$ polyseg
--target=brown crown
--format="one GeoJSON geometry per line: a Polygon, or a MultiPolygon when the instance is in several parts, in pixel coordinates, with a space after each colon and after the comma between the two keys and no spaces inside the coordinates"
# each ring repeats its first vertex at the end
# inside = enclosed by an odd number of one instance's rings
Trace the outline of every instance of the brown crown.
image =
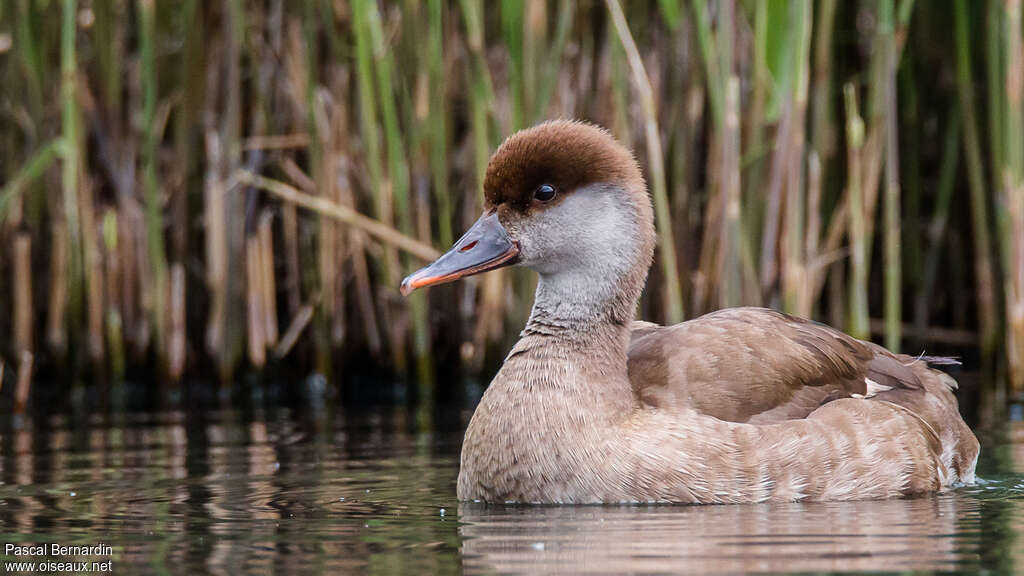
{"type": "Polygon", "coordinates": [[[505,204],[520,209],[529,207],[537,187],[543,184],[553,185],[562,194],[592,183],[613,183],[622,185],[628,189],[646,193],[640,169],[630,151],[617,142],[611,134],[602,128],[578,121],[555,120],[522,130],[508,137],[493,155],[488,165],[484,182],[484,190],[487,203],[490,208],[505,204]]]}

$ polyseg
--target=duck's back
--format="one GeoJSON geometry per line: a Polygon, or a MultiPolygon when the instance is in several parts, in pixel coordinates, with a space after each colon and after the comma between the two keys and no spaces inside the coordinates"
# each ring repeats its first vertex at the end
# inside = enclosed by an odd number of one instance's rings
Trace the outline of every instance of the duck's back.
{"type": "Polygon", "coordinates": [[[724,309],[675,326],[662,327],[647,323],[635,323],[628,352],[629,375],[636,394],[647,405],[667,410],[691,408],[726,421],[760,424],[806,417],[825,402],[846,397],[871,397],[883,391],[899,389],[914,390],[922,387],[913,359],[896,355],[877,345],[859,340],[827,326],[769,309],[746,307],[724,309]]]}
{"type": "Polygon", "coordinates": [[[901,425],[912,429],[923,425],[930,435],[935,434],[935,454],[960,481],[973,481],[978,445],[976,438],[960,417],[955,396],[956,381],[944,373],[929,367],[925,359],[896,354],[869,342],[861,341],[827,326],[763,308],[735,308],[718,311],[679,325],[665,327],[636,322],[628,351],[629,375],[635,394],[643,405],[665,412],[683,413],[692,410],[725,421],[763,426],[808,418],[822,424],[849,425],[850,411],[858,412],[854,402],[883,403],[898,407],[889,425],[896,434],[901,425]]]}

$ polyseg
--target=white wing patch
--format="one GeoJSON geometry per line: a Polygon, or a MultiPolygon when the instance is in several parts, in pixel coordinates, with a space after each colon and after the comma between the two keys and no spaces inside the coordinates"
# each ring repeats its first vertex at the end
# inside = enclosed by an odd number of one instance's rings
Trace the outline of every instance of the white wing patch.
{"type": "Polygon", "coordinates": [[[884,392],[892,389],[892,387],[880,384],[876,382],[869,378],[865,377],[866,389],[865,398],[870,398],[881,392],[884,392]]]}

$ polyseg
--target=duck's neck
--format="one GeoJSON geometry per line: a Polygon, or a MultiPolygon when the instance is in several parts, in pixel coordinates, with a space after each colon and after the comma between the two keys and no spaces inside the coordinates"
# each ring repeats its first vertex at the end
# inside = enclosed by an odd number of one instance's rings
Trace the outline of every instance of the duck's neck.
{"type": "MultiPolygon", "coordinates": [[[[645,261],[631,264],[618,273],[599,276],[590,273],[567,271],[540,276],[531,315],[520,340],[509,356],[506,367],[515,381],[525,384],[529,393],[521,400],[526,403],[538,400],[535,409],[567,417],[571,420],[576,409],[591,418],[601,414],[613,418],[632,408],[634,401],[628,377],[626,352],[630,335],[630,326],[646,273],[645,261]],[[537,390],[557,391],[562,402],[550,403],[537,390]]],[[[552,425],[561,418],[544,418],[552,425]]]]}
{"type": "MultiPolygon", "coordinates": [[[[593,262],[583,261],[575,266],[548,273],[540,273],[532,311],[523,334],[547,335],[579,345],[591,341],[595,335],[627,335],[645,282],[650,262],[650,249],[641,242],[625,242],[620,251],[602,252],[593,262]]],[[[620,351],[624,367],[625,345],[623,341],[620,351]]]]}
{"type": "Polygon", "coordinates": [[[635,300],[618,294],[621,289],[610,282],[597,281],[585,274],[568,271],[553,275],[541,275],[538,282],[533,308],[523,334],[549,336],[577,347],[592,341],[595,335],[612,335],[626,330],[632,318],[632,309],[635,305],[635,300]],[[634,300],[633,302],[622,302],[622,300],[634,300]]]}

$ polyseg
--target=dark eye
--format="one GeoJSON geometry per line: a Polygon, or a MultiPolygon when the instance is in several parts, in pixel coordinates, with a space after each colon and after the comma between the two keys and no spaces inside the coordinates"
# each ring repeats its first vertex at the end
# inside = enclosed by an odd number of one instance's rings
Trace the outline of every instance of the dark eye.
{"type": "Polygon", "coordinates": [[[556,192],[555,188],[548,184],[542,184],[536,189],[534,193],[534,197],[538,200],[544,202],[550,201],[555,196],[556,192]]]}

